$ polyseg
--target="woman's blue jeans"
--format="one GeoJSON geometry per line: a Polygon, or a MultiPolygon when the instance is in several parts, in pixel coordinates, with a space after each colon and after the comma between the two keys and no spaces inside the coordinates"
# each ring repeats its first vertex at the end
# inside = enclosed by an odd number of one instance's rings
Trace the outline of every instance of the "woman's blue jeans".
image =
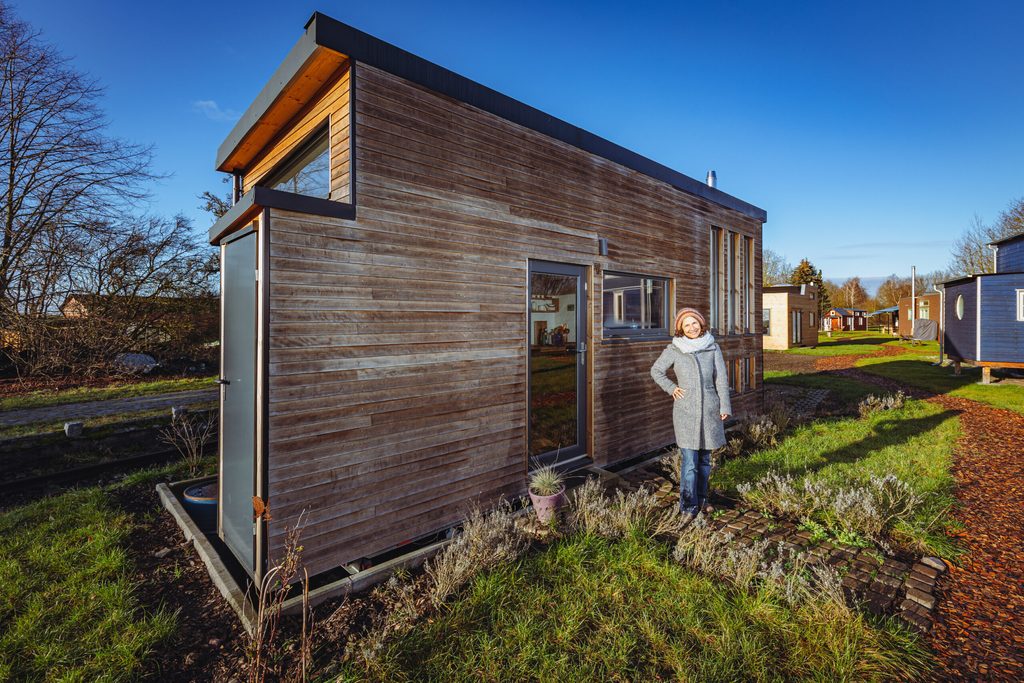
{"type": "Polygon", "coordinates": [[[680,448],[681,463],[680,476],[680,511],[685,512],[697,513],[701,511],[706,503],[711,466],[710,450],[706,449],[695,450],[680,448]]]}

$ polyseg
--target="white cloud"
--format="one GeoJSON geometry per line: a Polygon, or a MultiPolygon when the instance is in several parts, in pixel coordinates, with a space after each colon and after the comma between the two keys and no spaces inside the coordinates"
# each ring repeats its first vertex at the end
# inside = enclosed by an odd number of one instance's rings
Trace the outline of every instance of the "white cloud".
{"type": "Polygon", "coordinates": [[[239,113],[231,109],[222,109],[215,100],[200,100],[192,102],[192,108],[194,112],[202,114],[212,121],[223,122],[236,122],[240,116],[239,113]]]}

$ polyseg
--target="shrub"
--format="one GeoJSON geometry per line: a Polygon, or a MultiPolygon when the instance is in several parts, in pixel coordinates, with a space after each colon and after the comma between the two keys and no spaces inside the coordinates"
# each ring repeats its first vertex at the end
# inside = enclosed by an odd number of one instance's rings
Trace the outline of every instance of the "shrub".
{"type": "Polygon", "coordinates": [[[812,518],[822,522],[837,538],[841,537],[856,544],[858,537],[867,538],[887,549],[886,535],[898,524],[910,525],[914,510],[924,501],[910,486],[893,475],[880,476],[872,475],[866,483],[840,487],[814,477],[808,477],[798,482],[790,476],[771,471],[767,475],[753,484],[741,484],[736,488],[745,501],[766,514],[778,514],[807,521],[812,518]]]}
{"type": "Polygon", "coordinates": [[[511,506],[507,501],[503,501],[494,509],[486,513],[476,508],[470,511],[464,523],[462,533],[425,565],[425,571],[431,582],[430,594],[433,605],[438,606],[474,575],[481,571],[518,558],[527,548],[528,542],[516,525],[511,506]]]}
{"type": "Polygon", "coordinates": [[[901,390],[894,394],[889,394],[881,396],[870,395],[863,399],[858,406],[858,411],[861,417],[865,418],[876,412],[892,410],[901,408],[905,405],[906,394],[901,390]]]}
{"type": "Polygon", "coordinates": [[[549,465],[535,469],[529,476],[529,489],[534,495],[541,496],[552,496],[558,493],[563,489],[564,483],[564,479],[562,474],[549,465]]]}
{"type": "Polygon", "coordinates": [[[665,507],[654,494],[642,487],[629,493],[617,490],[613,500],[606,497],[597,479],[590,479],[577,489],[569,514],[570,526],[575,530],[610,539],[622,538],[631,532],[651,537],[660,536],[677,537],[686,524],[676,505],[665,507]]]}

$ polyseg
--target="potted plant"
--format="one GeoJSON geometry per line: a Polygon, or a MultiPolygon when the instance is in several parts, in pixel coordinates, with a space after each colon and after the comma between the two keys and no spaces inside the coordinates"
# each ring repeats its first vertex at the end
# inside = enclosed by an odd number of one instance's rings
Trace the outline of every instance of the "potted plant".
{"type": "Polygon", "coordinates": [[[539,522],[548,524],[557,511],[563,505],[565,498],[565,486],[562,474],[549,465],[534,469],[530,474],[528,482],[529,495],[539,522]]]}

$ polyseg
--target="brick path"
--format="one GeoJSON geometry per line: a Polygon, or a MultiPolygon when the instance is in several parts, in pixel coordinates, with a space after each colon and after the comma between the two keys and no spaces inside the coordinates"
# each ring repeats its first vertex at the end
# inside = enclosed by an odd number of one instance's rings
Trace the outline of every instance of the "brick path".
{"type": "Polygon", "coordinates": [[[4,427],[36,423],[74,421],[114,414],[138,412],[175,406],[215,401],[218,395],[218,388],[175,392],[164,394],[86,402],[0,412],[0,427],[4,427]]]}

